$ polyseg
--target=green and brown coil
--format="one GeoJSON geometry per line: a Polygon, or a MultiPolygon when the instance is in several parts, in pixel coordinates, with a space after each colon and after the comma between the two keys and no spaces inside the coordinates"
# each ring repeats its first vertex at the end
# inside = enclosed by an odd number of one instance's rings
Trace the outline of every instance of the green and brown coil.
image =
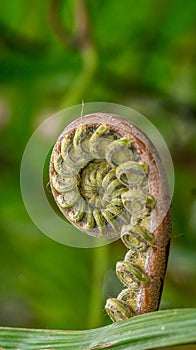
{"type": "Polygon", "coordinates": [[[159,304],[167,262],[171,229],[171,222],[170,197],[167,180],[159,155],[151,142],[143,132],[128,121],[118,116],[102,113],[95,113],[78,119],[67,126],[57,140],[52,153],[50,164],[50,183],[53,195],[60,210],[69,221],[79,229],[90,235],[97,237],[114,238],[120,236],[128,250],[123,261],[117,262],[116,271],[118,277],[125,287],[116,298],[108,298],[105,308],[112,321],[121,321],[134,315],[157,310],[159,304]]]}

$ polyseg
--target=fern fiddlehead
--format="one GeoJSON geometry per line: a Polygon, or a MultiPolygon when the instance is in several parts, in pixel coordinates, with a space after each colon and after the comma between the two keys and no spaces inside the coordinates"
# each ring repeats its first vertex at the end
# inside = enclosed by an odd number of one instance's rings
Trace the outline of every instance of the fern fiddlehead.
{"type": "Polygon", "coordinates": [[[50,182],[53,195],[60,210],[71,223],[81,230],[92,236],[111,238],[120,236],[128,250],[123,261],[117,262],[116,269],[116,274],[125,287],[116,298],[109,298],[106,303],[105,310],[113,321],[120,321],[137,314],[156,310],[159,305],[160,298],[167,261],[171,229],[171,222],[170,197],[167,183],[167,179],[158,154],[153,145],[145,134],[129,122],[117,116],[100,113],[96,113],[81,118],[68,125],[58,139],[53,150],[50,163],[50,182]]]}

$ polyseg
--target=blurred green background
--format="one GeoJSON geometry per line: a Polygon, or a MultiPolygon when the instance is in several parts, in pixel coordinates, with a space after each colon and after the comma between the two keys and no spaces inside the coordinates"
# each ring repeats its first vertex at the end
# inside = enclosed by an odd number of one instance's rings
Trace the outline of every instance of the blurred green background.
{"type": "Polygon", "coordinates": [[[115,277],[115,262],[123,257],[125,250],[120,241],[115,242],[107,246],[93,249],[81,249],[64,246],[52,241],[37,229],[31,221],[22,202],[19,183],[21,158],[26,144],[32,133],[44,119],[63,108],[84,102],[104,101],[121,104],[134,108],[152,121],[166,140],[173,159],[175,170],[175,191],[173,199],[173,230],[171,251],[161,304],[161,308],[179,308],[196,306],[196,257],[195,253],[196,237],[196,156],[196,123],[195,119],[196,103],[196,59],[195,22],[196,0],[167,0],[163,1],[147,0],[103,0],[28,1],[24,0],[0,0],[0,167],[0,203],[1,207],[0,220],[0,325],[5,326],[64,329],[83,329],[100,326],[110,322],[104,311],[104,301],[109,296],[115,296],[121,287],[120,283],[115,277]]]}

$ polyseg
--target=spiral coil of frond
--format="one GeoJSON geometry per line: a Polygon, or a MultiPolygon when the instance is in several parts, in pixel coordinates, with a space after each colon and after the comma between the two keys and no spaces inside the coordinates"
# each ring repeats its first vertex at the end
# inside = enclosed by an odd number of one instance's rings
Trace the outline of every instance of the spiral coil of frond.
{"type": "Polygon", "coordinates": [[[151,215],[156,205],[156,198],[151,192],[151,184],[149,180],[149,165],[143,158],[135,136],[128,135],[119,128],[108,123],[96,123],[91,117],[91,123],[78,123],[60,136],[54,148],[51,159],[50,172],[50,181],[53,194],[58,206],[68,220],[84,232],[97,237],[115,237],[120,236],[128,251],[123,261],[116,263],[116,274],[126,288],[115,298],[108,298],[105,308],[112,321],[119,321],[130,317],[140,312],[141,289],[149,285],[151,280],[147,267],[149,256],[149,250],[156,246],[156,239],[154,234],[151,230],[151,215]]]}

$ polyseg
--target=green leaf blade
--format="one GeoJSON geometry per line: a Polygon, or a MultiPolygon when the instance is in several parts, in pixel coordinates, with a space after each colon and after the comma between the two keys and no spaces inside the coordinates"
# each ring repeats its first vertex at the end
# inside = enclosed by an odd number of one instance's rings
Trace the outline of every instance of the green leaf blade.
{"type": "Polygon", "coordinates": [[[122,322],[112,324],[108,326],[90,330],[78,331],[65,331],[43,330],[22,329],[12,328],[0,328],[0,349],[25,350],[32,350],[49,349],[53,350],[74,349],[86,350],[103,349],[112,349],[121,350],[130,349],[139,350],[152,349],[164,346],[186,344],[196,342],[196,309],[179,309],[177,310],[168,310],[155,312],[137,316],[122,322]]]}

